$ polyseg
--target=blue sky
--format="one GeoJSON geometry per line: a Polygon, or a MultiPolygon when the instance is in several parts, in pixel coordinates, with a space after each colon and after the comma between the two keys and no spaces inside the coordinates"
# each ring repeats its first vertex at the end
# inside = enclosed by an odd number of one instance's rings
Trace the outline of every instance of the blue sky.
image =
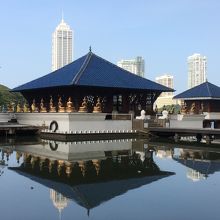
{"type": "Polygon", "coordinates": [[[92,51],[98,55],[114,63],[123,58],[133,58],[137,56],[142,56],[145,60],[145,74],[146,78],[154,80],[156,76],[166,73],[174,74],[174,86],[178,93],[187,88],[187,56],[197,53],[207,56],[208,62],[208,80],[220,86],[220,77],[218,77],[220,57],[220,0],[139,0],[135,1],[115,0],[108,1],[98,0],[62,0],[6,0],[8,1],[0,0],[0,25],[1,29],[0,42],[0,83],[12,88],[51,72],[51,41],[52,33],[61,20],[62,9],[64,13],[64,19],[71,27],[74,31],[74,60],[87,53],[91,44],[92,51]]]}

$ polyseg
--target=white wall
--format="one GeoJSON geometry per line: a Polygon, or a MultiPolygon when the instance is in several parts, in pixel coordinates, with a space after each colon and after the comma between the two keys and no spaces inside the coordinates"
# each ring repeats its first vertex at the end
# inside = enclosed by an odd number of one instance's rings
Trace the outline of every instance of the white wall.
{"type": "Polygon", "coordinates": [[[174,116],[170,118],[170,128],[178,128],[199,129],[203,128],[203,120],[205,119],[205,115],[177,115],[175,118],[174,116]]]}
{"type": "Polygon", "coordinates": [[[20,124],[24,124],[36,126],[42,126],[44,125],[49,127],[51,122],[55,120],[58,124],[59,125],[58,129],[62,131],[69,131],[69,117],[68,113],[16,113],[16,116],[17,120],[20,124]]]}
{"type": "Polygon", "coordinates": [[[206,115],[205,119],[214,120],[218,119],[219,121],[220,119],[220,113],[218,112],[211,112],[207,113],[209,112],[204,112],[205,116],[206,115]]]}
{"type": "Polygon", "coordinates": [[[9,113],[0,113],[0,122],[7,122],[11,119],[12,115],[9,113]]]}
{"type": "Polygon", "coordinates": [[[122,130],[131,130],[132,128],[132,120],[105,120],[105,118],[106,114],[104,113],[16,113],[16,117],[19,123],[22,124],[26,124],[30,125],[39,126],[45,125],[49,127],[51,122],[55,120],[58,124],[58,130],[63,132],[78,131],[89,131],[89,130],[93,131],[122,130]]]}

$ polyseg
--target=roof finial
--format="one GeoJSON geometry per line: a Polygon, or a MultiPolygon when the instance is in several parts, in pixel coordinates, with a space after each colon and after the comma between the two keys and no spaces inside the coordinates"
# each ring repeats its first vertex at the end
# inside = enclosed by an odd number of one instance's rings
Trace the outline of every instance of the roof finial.
{"type": "Polygon", "coordinates": [[[90,44],[89,51],[90,52],[92,52],[91,46],[90,44]]]}

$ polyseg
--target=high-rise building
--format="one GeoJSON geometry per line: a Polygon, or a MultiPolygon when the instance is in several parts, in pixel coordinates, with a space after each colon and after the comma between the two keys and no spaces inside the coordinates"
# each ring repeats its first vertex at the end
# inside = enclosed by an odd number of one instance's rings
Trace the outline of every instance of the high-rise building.
{"type": "Polygon", "coordinates": [[[193,55],[188,57],[187,59],[188,65],[188,87],[189,89],[202,83],[206,81],[207,63],[207,59],[206,57],[199,54],[193,54],[193,55]]]}
{"type": "MultiPolygon", "coordinates": [[[[158,108],[160,108],[164,106],[170,105],[174,105],[179,104],[179,101],[177,100],[173,100],[173,96],[174,96],[173,92],[163,92],[157,99],[155,102],[155,106],[157,105],[158,108]]],[[[166,74],[156,77],[155,81],[160,84],[170,88],[174,88],[173,76],[168,74],[166,74]]]]}
{"type": "MultiPolygon", "coordinates": [[[[156,77],[155,81],[160,84],[170,88],[173,88],[174,87],[173,80],[173,76],[166,74],[158,77],[156,77]]],[[[160,96],[162,97],[167,96],[173,96],[173,92],[163,92],[160,96]]]]}
{"type": "Polygon", "coordinates": [[[62,18],[61,22],[56,28],[52,36],[52,70],[54,71],[72,62],[73,53],[72,48],[73,31],[69,28],[71,27],[65,23],[63,19],[62,18]]]}
{"type": "Polygon", "coordinates": [[[139,76],[144,77],[145,67],[145,63],[144,59],[140,56],[139,56],[134,59],[128,60],[121,60],[117,62],[117,65],[122,68],[126,70],[139,76]]]}

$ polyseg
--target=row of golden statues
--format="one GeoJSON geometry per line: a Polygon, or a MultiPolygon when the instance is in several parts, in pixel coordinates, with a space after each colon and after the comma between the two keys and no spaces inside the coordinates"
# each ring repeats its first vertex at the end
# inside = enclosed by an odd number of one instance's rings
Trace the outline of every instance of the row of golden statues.
{"type": "MultiPolygon", "coordinates": [[[[17,104],[16,108],[16,112],[39,112],[44,113],[48,112],[53,113],[57,112],[64,113],[64,112],[68,113],[77,112],[77,111],[73,104],[71,97],[69,97],[67,103],[66,101],[66,106],[63,105],[61,96],[59,97],[57,106],[54,105],[52,97],[50,99],[49,105],[49,109],[48,111],[44,103],[44,99],[43,98],[41,99],[39,107],[37,105],[35,100],[34,98],[30,108],[26,102],[22,108],[20,104],[17,104]]],[[[84,97],[81,105],[79,108],[78,112],[83,113],[89,112],[88,111],[88,101],[86,97],[84,97]]],[[[102,107],[100,98],[98,96],[96,104],[93,108],[93,113],[101,113],[102,111],[102,107]]],[[[11,105],[9,106],[8,107],[8,112],[14,112],[14,110],[11,105]]]]}
{"type": "Polygon", "coordinates": [[[184,103],[184,104],[181,108],[181,113],[184,114],[196,114],[198,111],[201,115],[203,113],[204,109],[204,105],[205,104],[201,103],[200,109],[197,111],[195,102],[193,102],[190,107],[189,109],[186,103],[184,103]]]}

